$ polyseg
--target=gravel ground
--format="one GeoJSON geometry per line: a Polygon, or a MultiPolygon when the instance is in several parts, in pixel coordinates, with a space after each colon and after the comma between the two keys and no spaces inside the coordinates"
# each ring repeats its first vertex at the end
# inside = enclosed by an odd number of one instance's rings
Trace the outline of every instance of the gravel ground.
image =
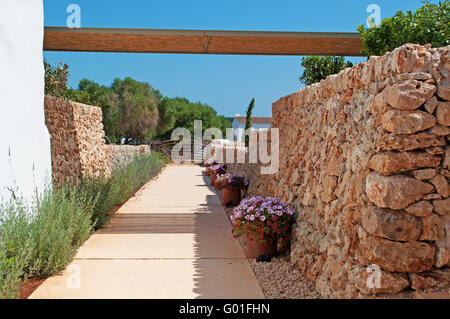
{"type": "MultiPolygon", "coordinates": [[[[274,258],[269,262],[258,263],[255,259],[249,257],[249,262],[252,268],[258,282],[264,294],[267,299],[319,299],[320,295],[316,292],[312,283],[301,275],[300,271],[291,265],[288,254],[285,254],[278,257],[274,258]]],[[[245,252],[245,238],[239,238],[239,241],[245,252]]],[[[234,208],[226,208],[225,210],[228,216],[230,216],[234,208]]]]}

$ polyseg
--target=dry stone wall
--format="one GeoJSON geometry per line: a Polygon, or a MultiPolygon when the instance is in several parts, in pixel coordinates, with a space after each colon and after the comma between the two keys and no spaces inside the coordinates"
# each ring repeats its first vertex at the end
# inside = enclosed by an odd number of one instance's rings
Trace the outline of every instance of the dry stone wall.
{"type": "Polygon", "coordinates": [[[144,156],[150,154],[150,147],[147,145],[141,145],[137,146],[129,145],[107,145],[109,152],[108,151],[109,159],[109,163],[110,167],[114,170],[116,168],[129,164],[133,159],[135,155],[144,156]]]}
{"type": "Polygon", "coordinates": [[[82,104],[50,96],[45,96],[45,111],[46,125],[50,133],[51,141],[52,174],[54,183],[58,185],[65,181],[77,182],[84,177],[90,177],[109,176],[110,172],[110,167],[108,159],[109,148],[105,145],[101,108],[82,104]]]}
{"type": "Polygon", "coordinates": [[[259,176],[258,166],[237,164],[230,165],[230,171],[248,176],[253,184],[249,190],[249,195],[276,196],[292,204],[299,214],[293,232],[291,259],[324,297],[343,298],[385,293],[394,294],[402,291],[448,287],[450,280],[449,266],[450,234],[450,77],[450,47],[437,48],[415,45],[405,45],[381,57],[375,57],[283,98],[274,103],[272,127],[280,128],[280,169],[276,175],[259,176]],[[379,283],[374,287],[367,284],[371,264],[380,267],[379,283]]]}

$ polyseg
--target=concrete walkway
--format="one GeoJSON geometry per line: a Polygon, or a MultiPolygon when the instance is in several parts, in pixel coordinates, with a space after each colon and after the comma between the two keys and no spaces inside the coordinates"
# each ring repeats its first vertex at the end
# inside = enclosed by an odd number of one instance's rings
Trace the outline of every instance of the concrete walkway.
{"type": "Polygon", "coordinates": [[[71,265],[60,275],[47,279],[29,298],[73,298],[77,299],[118,298],[184,299],[201,298],[265,298],[257,282],[244,253],[237,240],[232,237],[230,224],[215,192],[206,184],[210,181],[202,176],[202,168],[194,165],[168,165],[157,179],[151,181],[146,185],[118,211],[118,214],[108,226],[94,234],[80,249],[71,265]]]}

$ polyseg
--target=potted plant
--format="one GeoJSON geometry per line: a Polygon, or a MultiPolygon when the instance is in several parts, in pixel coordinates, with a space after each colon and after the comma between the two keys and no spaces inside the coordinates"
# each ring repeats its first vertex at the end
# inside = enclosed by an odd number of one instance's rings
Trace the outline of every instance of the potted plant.
{"type": "Polygon", "coordinates": [[[219,164],[214,158],[212,158],[204,162],[204,165],[206,169],[205,170],[205,174],[206,176],[210,176],[210,172],[211,174],[210,168],[211,166],[219,164]]]}
{"type": "Polygon", "coordinates": [[[230,201],[232,205],[235,206],[239,205],[241,198],[241,190],[248,187],[248,180],[243,177],[244,176],[225,173],[227,174],[218,175],[215,182],[215,188],[222,190],[222,203],[225,207],[230,201]]]}
{"type": "Polygon", "coordinates": [[[272,257],[277,255],[277,245],[278,239],[282,239],[284,247],[290,239],[291,226],[294,221],[294,211],[290,209],[287,204],[276,198],[269,197],[265,198],[259,196],[255,196],[250,198],[242,200],[240,204],[234,210],[230,218],[233,225],[233,234],[237,237],[246,235],[246,253],[248,257],[255,258],[268,254],[272,257]]]}
{"type": "Polygon", "coordinates": [[[217,175],[225,174],[226,172],[226,165],[220,164],[216,164],[218,165],[213,165],[209,167],[210,173],[210,178],[211,186],[215,186],[215,183],[217,175]]]}

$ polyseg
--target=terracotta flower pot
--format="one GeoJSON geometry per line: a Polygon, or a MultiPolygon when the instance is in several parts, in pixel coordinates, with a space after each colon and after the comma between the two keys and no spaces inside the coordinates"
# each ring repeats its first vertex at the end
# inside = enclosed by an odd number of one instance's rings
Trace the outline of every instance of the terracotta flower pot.
{"type": "Polygon", "coordinates": [[[205,171],[205,174],[206,176],[210,176],[210,172],[209,171],[205,171]]]}
{"type": "Polygon", "coordinates": [[[270,254],[271,258],[277,256],[277,243],[276,239],[272,238],[265,238],[266,242],[260,242],[258,239],[258,235],[251,233],[246,236],[246,253],[248,257],[253,258],[257,258],[262,255],[270,254]]]}
{"type": "Polygon", "coordinates": [[[228,205],[226,204],[231,201],[233,206],[237,206],[240,204],[241,200],[241,190],[239,189],[233,189],[226,188],[222,189],[222,205],[224,206],[228,205]]]}
{"type": "Polygon", "coordinates": [[[215,182],[217,177],[217,175],[213,173],[211,173],[210,178],[210,184],[211,186],[215,186],[215,182]]]}

